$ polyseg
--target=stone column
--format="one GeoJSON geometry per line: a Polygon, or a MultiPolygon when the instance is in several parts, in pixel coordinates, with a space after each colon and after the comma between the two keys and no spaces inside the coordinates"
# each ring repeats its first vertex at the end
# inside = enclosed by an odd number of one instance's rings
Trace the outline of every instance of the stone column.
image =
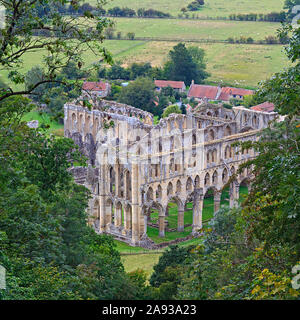
{"type": "Polygon", "coordinates": [[[107,231],[109,229],[108,227],[111,223],[112,225],[112,204],[110,203],[111,204],[107,204],[105,205],[106,211],[106,227],[107,231]]]}
{"type": "Polygon", "coordinates": [[[115,169],[115,196],[118,197],[120,196],[120,165],[117,163],[116,162],[115,169]]]}
{"type": "Polygon", "coordinates": [[[101,165],[100,167],[101,173],[99,185],[99,197],[100,213],[99,230],[100,232],[104,232],[105,231],[106,221],[106,214],[105,197],[106,173],[105,169],[106,171],[105,165],[101,165]]]}
{"type": "Polygon", "coordinates": [[[220,208],[221,200],[221,196],[222,192],[218,191],[215,191],[214,196],[214,215],[220,208]]]}
{"type": "Polygon", "coordinates": [[[229,190],[230,196],[230,208],[236,207],[238,206],[239,194],[239,184],[236,182],[232,182],[230,186],[230,192],[229,190]]]}
{"type": "Polygon", "coordinates": [[[194,197],[193,214],[193,233],[197,232],[198,230],[202,228],[202,219],[203,201],[203,193],[202,189],[195,189],[194,193],[194,197]]]}
{"type": "Polygon", "coordinates": [[[234,195],[235,191],[234,190],[234,185],[235,184],[231,183],[229,189],[229,196],[230,198],[229,203],[229,207],[232,208],[234,207],[234,198],[235,200],[234,195]]]}
{"type": "Polygon", "coordinates": [[[159,237],[165,237],[165,216],[159,216],[158,221],[159,219],[158,223],[159,221],[159,237]]]}
{"type": "Polygon", "coordinates": [[[134,245],[138,242],[139,238],[139,205],[138,200],[139,202],[138,185],[138,176],[139,170],[138,165],[136,162],[132,162],[132,175],[131,179],[132,183],[132,244],[134,245]]]}
{"type": "Polygon", "coordinates": [[[125,229],[129,231],[130,229],[131,231],[131,207],[129,206],[125,206],[124,209],[124,223],[125,229]]]}
{"type": "Polygon", "coordinates": [[[234,184],[234,206],[237,207],[238,207],[239,203],[239,185],[236,181],[234,184]]]}
{"type": "Polygon", "coordinates": [[[147,234],[147,227],[148,217],[146,213],[144,216],[144,234],[147,234]]]}
{"type": "Polygon", "coordinates": [[[116,227],[120,227],[122,224],[122,206],[118,206],[118,208],[116,205],[115,212],[115,221],[114,223],[116,227]]]}
{"type": "Polygon", "coordinates": [[[181,209],[178,208],[178,224],[177,231],[182,232],[184,231],[184,210],[183,208],[181,209]]]}

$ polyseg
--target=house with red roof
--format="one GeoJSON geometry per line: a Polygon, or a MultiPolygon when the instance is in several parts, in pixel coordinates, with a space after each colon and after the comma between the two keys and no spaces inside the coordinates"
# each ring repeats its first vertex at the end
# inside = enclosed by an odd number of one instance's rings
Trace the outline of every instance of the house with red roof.
{"type": "Polygon", "coordinates": [[[245,95],[250,95],[254,94],[254,91],[240,88],[226,87],[221,87],[206,85],[200,85],[196,84],[195,85],[193,80],[188,93],[188,98],[194,98],[199,101],[220,101],[229,102],[231,98],[238,99],[243,99],[245,95]]]}
{"type": "Polygon", "coordinates": [[[82,92],[82,94],[83,96],[92,95],[99,97],[106,97],[110,92],[111,87],[109,83],[101,82],[102,81],[96,82],[91,82],[87,81],[83,83],[82,92]]]}
{"type": "Polygon", "coordinates": [[[275,106],[273,103],[268,102],[264,102],[264,103],[254,106],[250,108],[252,110],[266,112],[274,112],[275,106]]]}
{"type": "Polygon", "coordinates": [[[192,83],[189,90],[188,94],[188,98],[195,98],[195,99],[200,101],[201,100],[205,101],[205,100],[209,101],[210,100],[217,100],[217,98],[220,94],[220,88],[216,87],[217,86],[203,85],[199,85],[192,83]]]}
{"type": "Polygon", "coordinates": [[[221,89],[221,93],[218,100],[226,101],[230,101],[230,99],[242,99],[247,95],[253,95],[255,91],[241,88],[227,87],[222,87],[221,89]]]}
{"type": "Polygon", "coordinates": [[[174,81],[160,80],[156,80],[154,81],[155,85],[157,91],[161,91],[162,88],[170,87],[179,92],[184,92],[186,89],[185,83],[182,81],[174,81]]]}

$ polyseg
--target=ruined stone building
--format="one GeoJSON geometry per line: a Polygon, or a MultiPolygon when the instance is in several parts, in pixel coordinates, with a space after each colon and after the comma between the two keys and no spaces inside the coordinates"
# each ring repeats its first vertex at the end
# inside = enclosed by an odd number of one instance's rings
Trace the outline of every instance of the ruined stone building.
{"type": "MultiPolygon", "coordinates": [[[[165,220],[168,213],[168,203],[175,202],[178,207],[178,231],[183,231],[185,206],[189,202],[193,202],[193,234],[202,229],[202,218],[203,200],[207,192],[213,191],[215,213],[220,207],[221,193],[232,175],[237,172],[239,165],[255,155],[253,150],[241,150],[233,143],[257,139],[257,133],[276,117],[276,113],[261,112],[240,107],[227,109],[220,105],[204,105],[190,115],[173,114],[154,125],[152,114],[123,104],[101,100],[94,103],[92,110],[85,108],[79,103],[67,103],[64,108],[65,116],[65,136],[72,138],[88,158],[90,164],[88,168],[76,167],[72,170],[76,181],[87,186],[92,191],[92,198],[89,205],[89,223],[100,233],[108,233],[133,245],[143,245],[147,240],[147,224],[151,210],[156,209],[159,213],[158,223],[160,236],[165,237],[165,220]]],[[[230,207],[234,206],[239,196],[239,185],[250,183],[249,174],[246,169],[230,183],[230,207]]]]}

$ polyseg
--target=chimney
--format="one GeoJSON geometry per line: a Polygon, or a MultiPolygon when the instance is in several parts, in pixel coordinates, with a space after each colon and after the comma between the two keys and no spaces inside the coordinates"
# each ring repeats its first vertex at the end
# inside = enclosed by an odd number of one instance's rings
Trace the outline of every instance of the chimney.
{"type": "Polygon", "coordinates": [[[194,79],[193,81],[192,79],[191,86],[194,85],[194,79]]]}

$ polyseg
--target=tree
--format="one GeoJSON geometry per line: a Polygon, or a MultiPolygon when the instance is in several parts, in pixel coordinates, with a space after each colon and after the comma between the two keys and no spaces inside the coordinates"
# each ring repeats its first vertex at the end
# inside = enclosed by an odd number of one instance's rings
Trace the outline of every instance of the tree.
{"type": "MultiPolygon", "coordinates": [[[[28,2],[27,0],[13,1],[5,1],[1,0],[0,3],[6,10],[6,23],[0,39],[0,57],[1,67],[9,71],[8,77],[13,84],[24,84],[25,80],[25,74],[18,67],[22,65],[24,55],[34,52],[40,52],[45,56],[44,79],[38,82],[29,88],[22,90],[16,90],[11,86],[7,91],[1,91],[0,102],[11,96],[31,93],[40,85],[47,83],[60,82],[56,77],[60,70],[72,60],[80,68],[83,64],[83,57],[82,53],[89,47],[103,57],[110,64],[112,60],[110,55],[105,49],[98,44],[104,40],[103,33],[104,29],[112,25],[110,21],[104,18],[94,16],[90,11],[85,11],[81,21],[75,24],[74,19],[60,14],[59,9],[63,5],[67,4],[68,0],[35,0],[28,2]],[[37,34],[44,31],[50,33],[51,37],[36,37],[37,34]],[[50,10],[46,9],[42,17],[36,8],[46,8],[50,5],[50,10]],[[95,27],[90,27],[95,21],[95,27]]],[[[81,0],[76,1],[72,1],[71,6],[74,10],[78,10],[81,0]]],[[[99,0],[98,7],[102,2],[99,0]]]]}
{"type": "Polygon", "coordinates": [[[169,115],[173,113],[180,114],[182,113],[181,110],[178,105],[171,105],[167,107],[164,111],[162,116],[164,117],[162,118],[165,118],[169,116],[169,115]]]}
{"type": "Polygon", "coordinates": [[[180,81],[184,81],[186,85],[190,84],[192,80],[194,80],[200,84],[208,75],[203,68],[204,67],[203,60],[200,59],[201,51],[193,49],[191,51],[195,56],[195,62],[192,55],[182,42],[177,45],[169,52],[169,58],[168,62],[164,65],[164,74],[167,79],[171,80],[180,81]]]}
{"type": "Polygon", "coordinates": [[[127,36],[129,40],[134,40],[135,36],[135,33],[131,32],[129,32],[128,31],[127,36]]]}
{"type": "Polygon", "coordinates": [[[300,0],[285,0],[284,6],[285,7],[283,8],[288,10],[287,15],[288,21],[292,21],[292,20],[295,16],[297,14],[293,13],[292,14],[292,10],[296,5],[300,5],[300,0]]]}
{"type": "Polygon", "coordinates": [[[106,28],[104,33],[106,38],[109,39],[113,39],[114,37],[114,35],[115,29],[111,27],[107,28],[106,28]]]}
{"type": "Polygon", "coordinates": [[[121,66],[120,62],[116,62],[118,63],[114,63],[110,69],[108,69],[107,73],[107,77],[110,79],[115,80],[120,79],[125,80],[129,80],[130,78],[130,72],[126,69],[121,66]]]}
{"type": "Polygon", "coordinates": [[[152,80],[147,78],[138,78],[138,79],[130,83],[127,87],[123,87],[119,95],[119,102],[130,105],[143,110],[147,111],[152,112],[154,107],[154,85],[152,80]]]}
{"type": "Polygon", "coordinates": [[[155,296],[159,299],[167,300],[165,299],[174,299],[177,293],[177,288],[181,281],[184,276],[184,271],[186,266],[192,257],[191,256],[191,252],[194,247],[193,246],[185,247],[179,247],[175,245],[168,248],[159,259],[159,262],[153,267],[154,271],[149,281],[152,287],[159,289],[155,292],[155,296]]]}
{"type": "Polygon", "coordinates": [[[130,79],[134,80],[135,79],[139,77],[149,77],[149,75],[151,75],[152,68],[150,63],[133,63],[128,69],[128,70],[130,73],[130,79]]]}
{"type": "Polygon", "coordinates": [[[206,64],[204,60],[205,56],[205,52],[204,50],[200,48],[195,46],[192,46],[188,48],[188,51],[192,57],[193,61],[196,63],[197,67],[197,76],[194,80],[198,83],[203,83],[203,82],[206,78],[210,76],[210,74],[205,71],[206,67],[206,64]]]}

